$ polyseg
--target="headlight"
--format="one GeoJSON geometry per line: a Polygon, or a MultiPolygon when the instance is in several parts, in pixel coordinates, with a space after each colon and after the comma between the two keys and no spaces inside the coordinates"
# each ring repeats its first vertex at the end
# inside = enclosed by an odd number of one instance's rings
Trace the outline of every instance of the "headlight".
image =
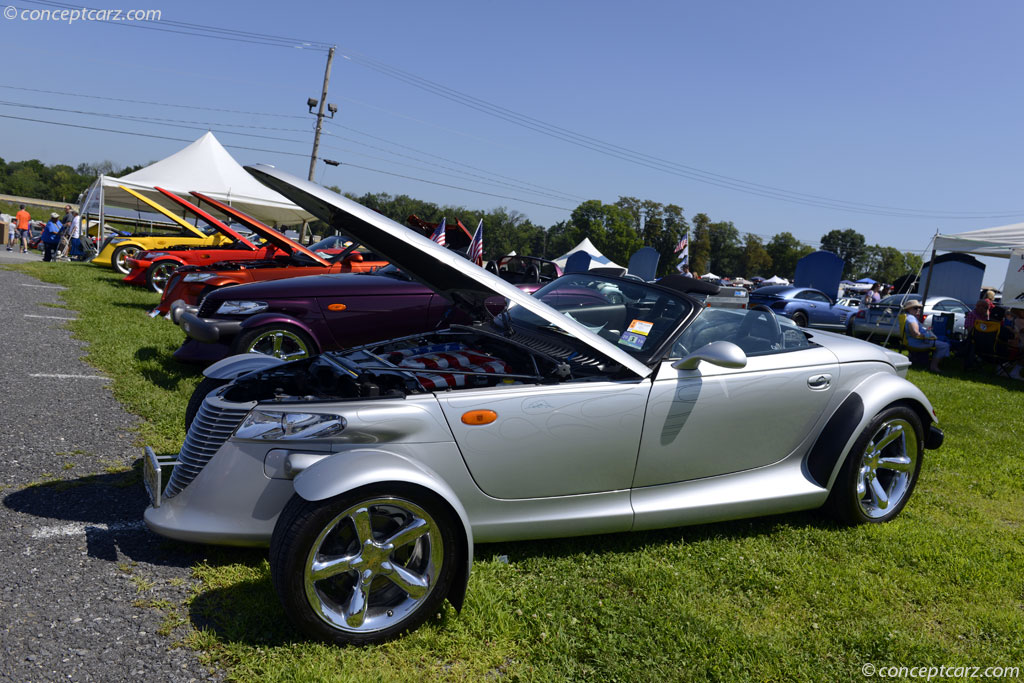
{"type": "Polygon", "coordinates": [[[251,315],[266,310],[268,306],[266,302],[230,300],[221,303],[216,312],[217,314],[236,315],[251,315]]]}
{"type": "Polygon", "coordinates": [[[142,258],[151,260],[160,257],[168,256],[169,254],[165,252],[144,252],[136,258],[142,258]]]}
{"type": "Polygon", "coordinates": [[[345,418],[339,415],[283,412],[254,409],[249,413],[235,432],[236,437],[244,439],[287,440],[315,439],[330,438],[342,432],[347,424],[345,418]]]}
{"type": "Polygon", "coordinates": [[[189,282],[204,282],[217,277],[217,273],[207,272],[193,272],[185,275],[184,281],[189,282]]]}

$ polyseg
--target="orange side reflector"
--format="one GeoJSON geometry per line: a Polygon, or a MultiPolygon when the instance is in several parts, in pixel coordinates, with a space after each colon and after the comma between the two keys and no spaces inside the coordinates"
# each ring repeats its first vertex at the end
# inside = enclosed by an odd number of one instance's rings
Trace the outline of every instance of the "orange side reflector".
{"type": "Polygon", "coordinates": [[[473,410],[463,414],[461,420],[464,424],[471,425],[481,425],[493,423],[497,418],[497,413],[491,410],[473,410]]]}
{"type": "Polygon", "coordinates": [[[328,305],[328,310],[335,311],[343,311],[347,309],[347,305],[339,303],[338,303],[328,305]]]}

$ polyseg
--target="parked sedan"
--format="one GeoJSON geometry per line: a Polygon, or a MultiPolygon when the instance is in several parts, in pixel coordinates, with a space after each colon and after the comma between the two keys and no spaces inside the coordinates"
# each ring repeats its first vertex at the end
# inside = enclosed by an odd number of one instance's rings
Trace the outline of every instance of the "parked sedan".
{"type": "Polygon", "coordinates": [[[269,166],[248,169],[268,186],[380,254],[475,321],[288,363],[268,356],[246,355],[226,359],[206,370],[208,379],[228,384],[198,389],[196,414],[167,481],[159,458],[148,449],[143,474],[151,502],[143,517],[151,529],[168,537],[195,542],[270,545],[271,579],[288,619],[306,635],[335,643],[368,644],[394,638],[434,616],[445,599],[461,610],[476,543],[651,529],[822,507],[849,523],[890,521],[907,505],[921,470],[923,450],[942,443],[933,408],[921,391],[903,378],[910,363],[903,356],[853,338],[799,328],[770,309],[704,308],[687,293],[692,278],[667,278],[659,284],[577,272],[547,283],[533,297],[461,257],[358,204],[269,166]],[[486,305],[496,296],[512,302],[495,318],[486,305]]]}
{"type": "MultiPolygon", "coordinates": [[[[903,304],[910,299],[921,299],[920,294],[893,294],[884,298],[879,302],[859,311],[851,318],[846,332],[851,335],[882,343],[888,340],[896,342],[900,339],[898,320],[903,304]]],[[[953,313],[954,323],[951,334],[954,339],[962,339],[965,335],[965,323],[966,315],[971,309],[958,299],[944,296],[929,296],[923,307],[924,327],[931,329],[936,314],[953,313]]]]}
{"type": "Polygon", "coordinates": [[[858,310],[857,306],[837,302],[823,292],[812,288],[788,286],[767,286],[754,290],[750,295],[750,305],[754,306],[759,304],[768,306],[777,314],[791,318],[798,326],[840,331],[846,330],[848,318],[858,310]]]}

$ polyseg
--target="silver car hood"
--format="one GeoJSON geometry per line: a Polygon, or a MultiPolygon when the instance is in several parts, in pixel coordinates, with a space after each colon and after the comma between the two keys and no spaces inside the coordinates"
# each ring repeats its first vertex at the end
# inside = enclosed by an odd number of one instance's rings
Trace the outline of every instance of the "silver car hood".
{"type": "Polygon", "coordinates": [[[552,325],[589,346],[595,351],[641,377],[647,377],[653,370],[575,321],[491,273],[423,236],[368,208],[313,183],[267,165],[245,166],[255,178],[354,240],[386,258],[405,273],[459,306],[479,314],[485,310],[485,303],[488,298],[500,296],[540,317],[552,325]]]}

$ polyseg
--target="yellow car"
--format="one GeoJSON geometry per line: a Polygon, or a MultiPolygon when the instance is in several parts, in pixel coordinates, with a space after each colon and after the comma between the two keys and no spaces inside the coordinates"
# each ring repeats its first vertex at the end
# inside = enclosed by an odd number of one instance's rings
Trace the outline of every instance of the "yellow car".
{"type": "Polygon", "coordinates": [[[93,264],[112,267],[117,272],[126,274],[132,269],[126,261],[142,251],[178,247],[208,247],[217,246],[232,240],[209,226],[194,226],[150,199],[125,186],[118,186],[123,190],[129,193],[157,212],[168,218],[181,228],[183,234],[167,235],[113,237],[104,241],[97,255],[91,260],[93,264]]]}

